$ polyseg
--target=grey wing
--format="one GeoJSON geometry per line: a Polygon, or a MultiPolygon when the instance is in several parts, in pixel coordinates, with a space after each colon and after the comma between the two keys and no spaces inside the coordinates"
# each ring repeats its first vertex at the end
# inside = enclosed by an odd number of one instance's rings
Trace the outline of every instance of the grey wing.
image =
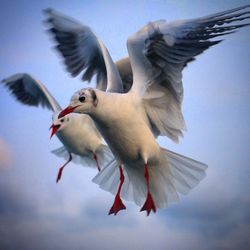
{"type": "Polygon", "coordinates": [[[96,80],[97,88],[104,91],[106,90],[116,92],[122,92],[120,84],[120,76],[106,48],[101,41],[92,31],[89,27],[81,24],[80,23],[53,10],[50,9],[45,11],[48,16],[47,22],[50,27],[49,31],[52,33],[54,38],[57,43],[56,47],[62,55],[68,72],[74,77],[83,72],[81,80],[90,82],[93,77],[96,76],[96,80]]]}
{"type": "Polygon", "coordinates": [[[123,91],[124,93],[128,92],[131,88],[133,83],[133,75],[131,66],[130,62],[129,57],[125,57],[115,62],[115,64],[117,68],[121,78],[123,85],[123,91]]]}
{"type": "Polygon", "coordinates": [[[42,105],[40,106],[45,107],[55,112],[61,110],[61,108],[57,101],[54,98],[47,89],[42,83],[36,80],[31,76],[29,74],[23,73],[19,73],[7,78],[2,80],[2,82],[11,92],[16,98],[18,101],[26,105],[33,106],[37,106],[42,105]]]}
{"type": "Polygon", "coordinates": [[[242,27],[249,25],[248,23],[241,23],[241,21],[250,18],[248,5],[201,18],[168,23],[164,21],[158,21],[147,25],[128,39],[128,50],[131,62],[134,80],[132,90],[136,92],[142,97],[152,128],[156,135],[165,135],[176,141],[182,134],[182,130],[185,129],[185,123],[182,115],[181,106],[183,95],[182,72],[183,68],[197,56],[210,47],[219,43],[222,40],[214,40],[214,38],[232,33],[242,27]]]}

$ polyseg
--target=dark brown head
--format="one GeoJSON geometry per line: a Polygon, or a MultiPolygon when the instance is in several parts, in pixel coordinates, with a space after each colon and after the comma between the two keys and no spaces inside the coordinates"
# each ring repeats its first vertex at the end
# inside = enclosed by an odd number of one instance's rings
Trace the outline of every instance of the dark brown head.
{"type": "Polygon", "coordinates": [[[98,100],[95,89],[90,88],[85,88],[78,91],[72,96],[71,100],[70,105],[59,114],[59,118],[60,118],[68,114],[73,112],[76,113],[88,114],[92,112],[92,110],[98,106],[98,100]]]}

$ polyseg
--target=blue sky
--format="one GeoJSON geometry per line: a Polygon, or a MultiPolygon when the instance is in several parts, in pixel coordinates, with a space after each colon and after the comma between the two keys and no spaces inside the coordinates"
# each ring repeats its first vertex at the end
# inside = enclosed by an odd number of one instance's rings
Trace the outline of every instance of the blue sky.
{"type": "MultiPolygon", "coordinates": [[[[159,143],[165,147],[208,164],[207,177],[189,195],[181,197],[180,202],[147,217],[132,203],[126,202],[127,209],[116,216],[106,216],[114,198],[91,182],[96,171],[78,165],[70,164],[65,170],[62,180],[59,184],[55,182],[57,171],[63,160],[55,157],[49,151],[61,145],[56,139],[49,140],[49,128],[51,121],[51,113],[45,110],[23,106],[16,102],[4,87],[0,85],[0,236],[0,249],[165,249],[248,249],[250,245],[249,235],[250,227],[250,201],[249,194],[250,172],[249,167],[250,129],[250,87],[249,83],[250,73],[250,27],[227,37],[224,42],[208,50],[182,72],[185,92],[183,110],[188,130],[179,144],[175,144],[166,138],[159,138],[159,143]]],[[[50,7],[62,12],[90,26],[106,45],[115,61],[127,55],[126,46],[127,37],[148,22],[164,18],[168,21],[197,17],[232,8],[250,3],[250,1],[211,1],[201,0],[187,1],[64,1],[8,1],[2,0],[0,11],[0,55],[0,79],[19,72],[27,72],[43,82],[63,107],[67,105],[73,92],[85,86],[78,78],[72,79],[65,71],[60,57],[53,48],[53,42],[45,31],[43,9],[50,7]]]]}

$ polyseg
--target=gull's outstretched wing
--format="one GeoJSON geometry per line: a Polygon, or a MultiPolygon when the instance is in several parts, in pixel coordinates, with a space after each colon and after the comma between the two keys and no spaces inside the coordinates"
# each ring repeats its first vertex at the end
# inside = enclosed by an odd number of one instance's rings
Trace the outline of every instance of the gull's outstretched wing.
{"type": "Polygon", "coordinates": [[[106,48],[102,42],[92,31],[88,26],[83,25],[76,21],[53,10],[50,9],[45,11],[48,17],[47,21],[50,27],[49,31],[52,33],[57,43],[56,47],[64,57],[64,61],[68,72],[70,72],[73,77],[79,75],[83,70],[82,80],[90,81],[96,74],[97,88],[111,92],[123,92],[122,82],[119,73],[106,48]]]}
{"type": "Polygon", "coordinates": [[[42,83],[36,80],[31,76],[29,74],[23,73],[19,73],[7,78],[2,80],[2,81],[5,85],[11,92],[16,98],[17,100],[26,105],[34,106],[38,106],[40,105],[49,109],[55,112],[61,110],[61,108],[59,104],[42,83]]]}
{"type": "Polygon", "coordinates": [[[222,41],[212,39],[214,38],[233,33],[238,29],[250,24],[241,22],[250,18],[250,10],[248,5],[201,18],[180,21],[168,23],[164,21],[151,22],[129,38],[127,44],[129,55],[133,73],[133,85],[131,91],[133,91],[143,98],[144,105],[155,135],[164,135],[168,136],[175,141],[178,141],[178,137],[182,134],[182,130],[185,129],[185,125],[181,110],[181,105],[183,97],[182,72],[183,68],[197,56],[210,47],[222,41]]]}

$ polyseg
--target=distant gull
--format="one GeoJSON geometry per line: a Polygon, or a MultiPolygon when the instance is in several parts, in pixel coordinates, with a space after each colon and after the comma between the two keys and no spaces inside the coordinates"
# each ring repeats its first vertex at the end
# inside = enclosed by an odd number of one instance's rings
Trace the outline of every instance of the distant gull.
{"type": "Polygon", "coordinates": [[[64,146],[51,152],[58,156],[65,158],[69,157],[67,161],[59,170],[57,177],[57,183],[60,179],[64,168],[73,158],[73,162],[80,164],[84,166],[97,167],[100,172],[102,166],[104,166],[114,158],[109,148],[103,144],[101,135],[96,128],[91,118],[87,115],[70,114],[62,118],[58,118],[58,115],[62,109],[56,100],[42,83],[36,80],[28,74],[24,73],[19,73],[7,78],[2,81],[20,103],[32,106],[40,106],[45,107],[53,111],[53,118],[51,138],[55,133],[64,146]]]}

